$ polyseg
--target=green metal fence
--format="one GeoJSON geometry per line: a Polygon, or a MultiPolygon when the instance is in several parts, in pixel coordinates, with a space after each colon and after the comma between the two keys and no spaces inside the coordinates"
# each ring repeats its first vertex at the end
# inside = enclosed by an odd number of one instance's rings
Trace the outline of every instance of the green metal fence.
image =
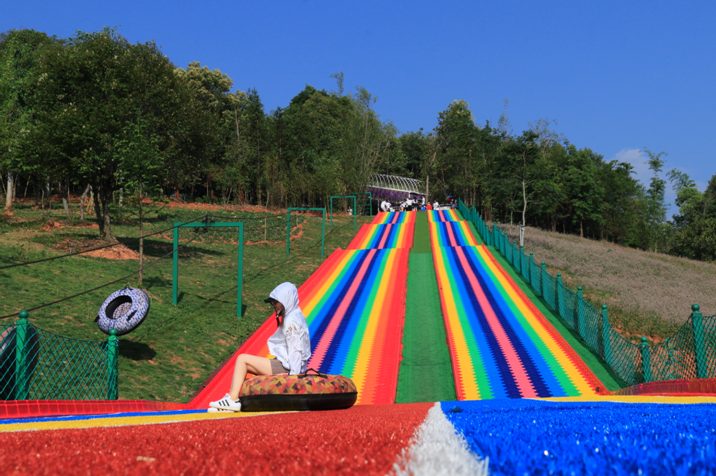
{"type": "Polygon", "coordinates": [[[115,330],[107,341],[93,341],[73,339],[57,335],[32,325],[28,320],[28,313],[23,310],[17,323],[0,326],[0,400],[116,400],[118,396],[118,343],[115,330]]]}
{"type": "Polygon", "coordinates": [[[536,264],[532,253],[528,254],[514,242],[510,243],[506,232],[494,224],[491,230],[474,207],[470,209],[460,200],[459,209],[464,217],[472,222],[486,244],[498,250],[526,280],[537,294],[573,329],[577,332],[596,353],[629,385],[666,380],[716,377],[716,316],[702,316],[699,306],[694,304],[686,322],[677,332],[662,343],[649,345],[645,336],[638,345],[624,337],[610,324],[607,306],[597,309],[584,299],[581,286],[576,292],[563,284],[560,272],[556,277],[547,272],[545,263],[536,264]]]}
{"type": "Polygon", "coordinates": [[[351,195],[356,196],[358,201],[357,205],[356,210],[357,215],[369,216],[373,216],[372,209],[372,192],[356,192],[351,195]]]}

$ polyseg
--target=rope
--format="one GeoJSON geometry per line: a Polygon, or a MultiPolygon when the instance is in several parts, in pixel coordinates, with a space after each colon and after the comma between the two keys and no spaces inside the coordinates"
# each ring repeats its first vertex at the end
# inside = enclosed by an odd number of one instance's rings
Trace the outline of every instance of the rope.
{"type": "MultiPolygon", "coordinates": [[[[115,242],[110,244],[88,249],[86,250],[70,253],[63,255],[43,259],[4,266],[0,267],[0,270],[23,266],[68,257],[116,246],[124,244],[119,242],[115,242]]],[[[173,229],[195,221],[193,219],[178,225],[155,232],[130,239],[129,242],[166,232],[173,229]]],[[[204,214],[199,216],[205,216],[204,214]]]]}
{"type": "MultiPolygon", "coordinates": [[[[185,246],[193,242],[193,241],[201,231],[201,230],[194,232],[194,236],[187,242],[143,267],[134,272],[115,280],[83,292],[48,303],[37,306],[26,310],[27,311],[33,311],[57,304],[95,291],[127,279],[156,264],[163,259],[178,251],[185,246]]],[[[17,316],[21,311],[0,317],[0,319],[17,316]]]]}

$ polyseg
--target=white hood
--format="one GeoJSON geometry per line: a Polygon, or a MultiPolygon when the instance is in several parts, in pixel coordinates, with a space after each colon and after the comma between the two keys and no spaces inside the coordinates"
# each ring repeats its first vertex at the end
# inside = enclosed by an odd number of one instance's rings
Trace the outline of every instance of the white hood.
{"type": "Polygon", "coordinates": [[[279,285],[270,293],[270,297],[281,303],[285,307],[284,317],[287,317],[291,313],[299,308],[299,299],[297,289],[293,283],[286,282],[279,285]]]}

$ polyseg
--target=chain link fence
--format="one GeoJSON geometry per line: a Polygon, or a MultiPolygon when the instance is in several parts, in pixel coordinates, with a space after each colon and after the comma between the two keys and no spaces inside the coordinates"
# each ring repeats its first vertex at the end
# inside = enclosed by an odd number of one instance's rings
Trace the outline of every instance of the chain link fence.
{"type": "Polygon", "coordinates": [[[29,323],[27,312],[23,311],[17,323],[0,326],[0,400],[116,400],[118,396],[118,342],[115,335],[111,335],[107,341],[93,341],[68,338],[44,330],[29,323]]]}
{"type": "Polygon", "coordinates": [[[461,200],[458,207],[465,218],[472,221],[485,243],[496,248],[515,268],[531,286],[537,295],[541,297],[622,379],[629,386],[649,382],[681,379],[716,378],[716,316],[703,316],[698,305],[693,305],[689,317],[681,328],[662,343],[649,345],[646,337],[642,337],[641,343],[635,343],[624,337],[610,324],[607,306],[603,305],[600,311],[583,298],[581,287],[574,291],[563,284],[560,272],[556,277],[547,272],[545,263],[536,264],[532,254],[526,255],[523,249],[514,242],[510,243],[506,233],[496,224],[491,230],[473,206],[470,210],[461,200]]]}

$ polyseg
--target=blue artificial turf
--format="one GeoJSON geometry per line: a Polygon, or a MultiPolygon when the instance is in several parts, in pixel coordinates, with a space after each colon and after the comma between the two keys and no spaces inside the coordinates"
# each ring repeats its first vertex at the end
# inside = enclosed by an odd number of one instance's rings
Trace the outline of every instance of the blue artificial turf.
{"type": "Polygon", "coordinates": [[[570,475],[593,474],[616,475],[699,475],[716,474],[716,404],[662,404],[599,402],[551,402],[547,401],[498,399],[466,402],[445,402],[441,404],[444,413],[466,440],[471,450],[480,457],[488,457],[490,475],[570,475]]]}

